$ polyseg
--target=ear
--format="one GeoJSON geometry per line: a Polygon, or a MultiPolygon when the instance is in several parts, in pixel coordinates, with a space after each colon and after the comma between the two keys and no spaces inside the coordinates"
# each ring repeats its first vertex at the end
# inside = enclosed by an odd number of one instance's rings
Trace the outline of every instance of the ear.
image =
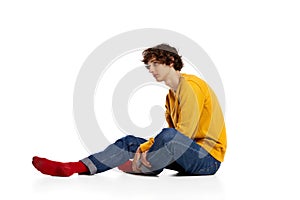
{"type": "Polygon", "coordinates": [[[170,65],[172,67],[174,67],[174,59],[175,61],[174,57],[170,57],[170,58],[172,61],[170,65]]]}

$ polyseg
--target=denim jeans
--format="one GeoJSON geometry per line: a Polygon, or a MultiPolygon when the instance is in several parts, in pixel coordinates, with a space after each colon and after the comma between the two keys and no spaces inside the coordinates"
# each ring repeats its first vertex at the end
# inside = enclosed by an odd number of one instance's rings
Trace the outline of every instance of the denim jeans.
{"type": "MultiPolygon", "coordinates": [[[[172,128],[164,128],[155,138],[155,142],[149,150],[147,154],[147,160],[151,163],[151,168],[148,168],[142,165],[141,169],[144,174],[151,175],[158,175],[164,168],[178,171],[180,174],[193,175],[212,175],[216,173],[219,168],[221,163],[213,157],[204,149],[194,141],[172,128]]],[[[115,143],[110,145],[103,151],[93,154],[88,157],[81,160],[89,169],[90,174],[100,173],[118,166],[122,164],[128,160],[133,158],[136,151],[140,144],[141,144],[147,141],[145,139],[129,135],[117,140],[115,143]]]]}

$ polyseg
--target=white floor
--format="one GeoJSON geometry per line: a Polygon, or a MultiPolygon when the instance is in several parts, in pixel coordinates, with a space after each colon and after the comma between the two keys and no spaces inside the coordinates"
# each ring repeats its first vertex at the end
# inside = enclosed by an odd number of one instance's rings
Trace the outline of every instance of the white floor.
{"type": "Polygon", "coordinates": [[[285,175],[276,174],[272,169],[268,172],[262,167],[263,172],[259,173],[259,171],[250,172],[247,166],[244,170],[230,169],[225,164],[215,176],[187,177],[177,176],[173,171],[165,170],[160,176],[156,177],[137,176],[123,173],[117,170],[113,170],[92,176],[82,176],[74,175],[68,178],[51,177],[42,175],[32,169],[32,182],[31,199],[69,199],[77,197],[79,198],[100,199],[129,199],[133,200],[144,199],[190,199],[194,198],[201,199],[250,199],[270,199],[274,198],[279,199],[299,199],[300,196],[297,189],[299,175],[294,177],[293,174],[285,175]]]}
{"type": "MultiPolygon", "coordinates": [[[[231,156],[229,155],[216,175],[212,176],[194,176],[190,177],[176,176],[176,172],[169,170],[163,171],[158,177],[138,176],[123,173],[116,169],[92,176],[82,176],[74,175],[68,178],[46,176],[38,172],[32,167],[28,168],[29,172],[28,179],[22,179],[23,174],[16,181],[22,183],[25,188],[16,190],[16,195],[27,187],[31,191],[28,195],[33,199],[68,199],[77,197],[81,198],[96,199],[129,199],[133,200],[144,199],[186,199],[190,198],[205,199],[247,199],[251,200],[256,199],[299,199],[298,187],[299,173],[299,164],[289,165],[288,163],[276,165],[275,162],[271,164],[270,160],[265,162],[259,157],[257,157],[258,165],[247,163],[246,159],[231,156]]],[[[253,158],[250,162],[254,162],[253,158]]]]}
{"type": "MultiPolygon", "coordinates": [[[[296,152],[297,146],[291,144],[276,148],[276,145],[266,145],[264,141],[271,141],[275,144],[280,144],[281,139],[271,139],[269,134],[260,136],[261,141],[248,140],[248,142],[243,142],[243,139],[250,138],[251,132],[246,130],[237,132],[244,134],[234,134],[231,124],[228,124],[229,138],[229,144],[225,159],[216,175],[212,176],[196,176],[188,177],[176,176],[175,172],[170,170],[166,170],[157,177],[137,176],[123,173],[116,169],[92,176],[82,176],[74,175],[68,178],[53,177],[44,175],[35,170],[31,164],[31,157],[34,155],[42,156],[52,159],[62,161],[75,161],[86,156],[87,152],[82,146],[78,139],[73,133],[65,134],[61,137],[63,141],[56,141],[52,136],[59,137],[60,134],[56,133],[39,137],[40,144],[31,145],[32,147],[23,152],[20,162],[20,166],[9,166],[12,168],[5,168],[17,173],[5,173],[3,178],[10,186],[6,192],[12,196],[21,194],[32,199],[68,199],[76,197],[94,199],[128,199],[132,200],[149,199],[185,199],[189,198],[206,199],[222,199],[226,200],[239,199],[247,200],[260,199],[291,199],[299,200],[300,196],[298,188],[300,177],[299,169],[300,165],[292,153],[287,152],[296,152]],[[289,147],[289,151],[281,149],[285,147],[289,147]],[[64,141],[68,141],[67,145],[64,141]]],[[[13,160],[11,158],[3,159],[4,160],[13,160]]]]}
{"type": "Polygon", "coordinates": [[[47,195],[46,199],[55,199],[59,194],[65,197],[76,197],[74,196],[103,199],[145,199],[184,199],[193,197],[215,199],[219,199],[225,197],[224,183],[222,181],[219,176],[209,177],[176,177],[171,171],[165,172],[158,177],[149,177],[130,175],[118,172],[119,171],[112,171],[91,177],[78,176],[66,179],[47,177],[42,177],[36,178],[33,182],[33,193],[36,199],[45,199],[43,197],[46,193],[47,195]]]}

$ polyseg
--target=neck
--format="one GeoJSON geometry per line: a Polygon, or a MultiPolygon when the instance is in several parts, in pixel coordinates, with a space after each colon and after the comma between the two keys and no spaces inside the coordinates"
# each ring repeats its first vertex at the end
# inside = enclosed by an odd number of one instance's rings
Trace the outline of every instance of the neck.
{"type": "Polygon", "coordinates": [[[171,69],[168,75],[166,81],[165,79],[165,84],[170,87],[173,91],[176,91],[178,87],[180,80],[181,75],[179,71],[177,71],[172,68],[171,69]]]}

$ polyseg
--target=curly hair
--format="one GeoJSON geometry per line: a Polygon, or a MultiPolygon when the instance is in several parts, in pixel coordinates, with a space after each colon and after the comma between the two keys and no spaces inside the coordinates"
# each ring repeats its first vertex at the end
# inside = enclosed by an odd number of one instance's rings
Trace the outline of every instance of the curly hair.
{"type": "Polygon", "coordinates": [[[176,49],[168,44],[163,43],[147,49],[143,51],[142,56],[143,54],[143,60],[141,61],[145,63],[143,64],[148,64],[148,62],[154,58],[155,60],[161,64],[171,65],[173,62],[173,65],[174,69],[179,71],[182,69],[183,65],[183,63],[181,57],[176,49]]]}

